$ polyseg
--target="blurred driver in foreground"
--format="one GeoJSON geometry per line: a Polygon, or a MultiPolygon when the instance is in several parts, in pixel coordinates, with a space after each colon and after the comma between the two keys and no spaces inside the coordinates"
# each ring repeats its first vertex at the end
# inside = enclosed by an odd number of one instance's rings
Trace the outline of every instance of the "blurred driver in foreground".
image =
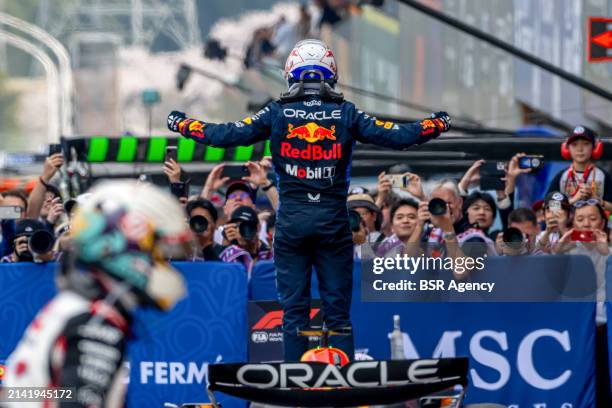
{"type": "MultiPolygon", "coordinates": [[[[68,387],[76,389],[70,401],[58,403],[62,407],[118,407],[124,405],[125,383],[126,372],[122,369],[133,310],[140,305],[169,311],[185,292],[182,276],[164,260],[170,257],[179,257],[190,248],[191,233],[184,220],[184,212],[175,199],[168,194],[150,185],[128,181],[112,181],[95,186],[89,199],[77,209],[71,232],[73,248],[63,259],[59,292],[38,314],[9,358],[3,383],[3,387],[42,387],[50,389],[68,387]]],[[[18,406],[38,407],[49,406],[50,401],[41,401],[18,406]]]]}

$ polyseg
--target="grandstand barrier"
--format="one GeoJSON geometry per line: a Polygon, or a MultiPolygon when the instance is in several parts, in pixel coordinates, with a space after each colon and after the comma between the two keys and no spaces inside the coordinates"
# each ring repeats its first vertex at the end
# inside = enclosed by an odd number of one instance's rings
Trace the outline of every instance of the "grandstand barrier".
{"type": "MultiPolygon", "coordinates": [[[[405,354],[411,358],[467,356],[470,360],[470,386],[466,402],[495,402],[514,407],[531,407],[543,402],[548,407],[594,407],[595,345],[595,306],[593,302],[438,303],[362,302],[359,281],[361,273],[359,265],[355,263],[352,311],[356,345],[361,358],[388,359],[390,354],[388,335],[392,328],[392,315],[400,314],[404,333],[405,354]]],[[[129,381],[128,404],[135,406],[159,406],[165,401],[178,403],[205,401],[206,368],[208,363],[256,360],[256,356],[247,356],[247,343],[254,338],[247,322],[247,300],[273,302],[275,296],[273,263],[263,262],[255,266],[250,282],[240,264],[176,262],[176,267],[185,275],[190,295],[168,314],[150,311],[138,313],[135,320],[134,339],[129,346],[129,381]]],[[[0,360],[6,359],[36,313],[54,294],[54,265],[4,264],[0,266],[0,321],[3,333],[0,337],[0,360]]],[[[244,406],[243,402],[220,395],[219,400],[225,406],[244,406]]],[[[264,333],[279,329],[279,319],[274,323],[256,331],[264,333]]],[[[313,296],[317,296],[316,279],[313,279],[313,296]]],[[[257,340],[262,342],[266,335],[260,335],[257,340]]],[[[612,279],[612,267],[607,272],[612,279]]]]}

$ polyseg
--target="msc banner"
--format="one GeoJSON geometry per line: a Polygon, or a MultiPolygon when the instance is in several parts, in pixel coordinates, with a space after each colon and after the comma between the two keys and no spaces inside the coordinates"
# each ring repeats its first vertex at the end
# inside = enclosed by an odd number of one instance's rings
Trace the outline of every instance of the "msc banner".
{"type": "MultiPolygon", "coordinates": [[[[353,273],[354,277],[352,315],[356,350],[361,358],[387,359],[391,356],[388,335],[393,329],[393,314],[400,314],[406,359],[426,358],[470,357],[469,388],[466,401],[472,403],[485,401],[499,403],[512,408],[536,407],[561,408],[594,407],[595,313],[596,304],[592,302],[516,303],[443,303],[361,302],[360,265],[356,262],[353,273]]],[[[273,264],[262,263],[254,267],[251,294],[273,294],[272,288],[255,287],[264,282],[271,283],[274,272],[273,264]]],[[[560,258],[552,257],[550,265],[544,264],[541,256],[536,268],[551,268],[558,265],[560,258]]],[[[318,297],[316,275],[313,279],[313,296],[318,297]]],[[[282,344],[276,341],[277,354],[281,352],[282,344]]],[[[263,342],[264,335],[257,333],[256,339],[263,342]]],[[[490,261],[502,263],[505,258],[497,258],[490,261]]],[[[260,355],[251,355],[251,361],[256,361],[260,355]]],[[[534,283],[539,270],[533,269],[534,283]]],[[[255,330],[251,327],[251,333],[267,330],[255,330]]]]}
{"type": "MultiPolygon", "coordinates": [[[[165,402],[180,403],[209,401],[205,391],[208,363],[246,361],[247,328],[246,315],[247,291],[247,277],[243,267],[237,264],[197,263],[175,263],[186,279],[189,295],[168,314],[157,312],[139,312],[134,321],[134,340],[128,347],[130,376],[128,390],[128,406],[143,407],[160,407],[165,402]]],[[[54,294],[54,264],[40,266],[36,265],[2,264],[0,268],[0,323],[3,328],[0,338],[0,365],[12,351],[36,313],[54,294]]],[[[217,398],[225,407],[245,407],[245,402],[220,394],[217,398]]]]}

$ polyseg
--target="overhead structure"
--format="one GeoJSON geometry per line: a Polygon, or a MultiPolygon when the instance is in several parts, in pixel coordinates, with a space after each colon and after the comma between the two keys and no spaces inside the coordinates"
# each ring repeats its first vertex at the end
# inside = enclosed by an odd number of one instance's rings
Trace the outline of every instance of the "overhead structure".
{"type": "Polygon", "coordinates": [[[5,26],[31,37],[39,42],[50,50],[57,60],[59,86],[59,107],[61,116],[59,126],[59,135],[73,135],[73,131],[74,109],[73,105],[74,87],[70,57],[68,52],[64,46],[54,37],[49,33],[39,27],[4,12],[0,12],[0,28],[5,26]]]}
{"type": "Polygon", "coordinates": [[[162,35],[170,39],[178,49],[182,49],[201,46],[201,38],[198,21],[198,14],[195,0],[174,0],[170,2],[159,0],[78,0],[71,2],[70,7],[61,8],[55,7],[50,7],[51,0],[43,0],[39,15],[39,21],[54,35],[61,38],[66,37],[75,32],[111,32],[120,36],[124,44],[138,45],[151,49],[157,38],[162,35]]]}
{"type": "Polygon", "coordinates": [[[61,100],[60,93],[58,88],[59,80],[59,74],[56,66],[52,60],[43,49],[39,46],[21,37],[0,28],[0,39],[1,39],[29,54],[43,65],[47,78],[47,93],[48,119],[47,123],[48,127],[48,143],[58,143],[61,137],[60,116],[59,108],[61,100]]]}

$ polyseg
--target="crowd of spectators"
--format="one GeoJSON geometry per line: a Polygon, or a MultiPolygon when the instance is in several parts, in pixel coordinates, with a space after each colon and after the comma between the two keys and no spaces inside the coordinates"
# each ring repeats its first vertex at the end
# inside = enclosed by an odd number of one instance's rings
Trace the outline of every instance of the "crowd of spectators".
{"type": "Polygon", "coordinates": [[[322,27],[327,26],[333,26],[349,18],[353,15],[360,14],[362,5],[382,6],[383,0],[313,0],[309,3],[305,2],[300,5],[298,20],[294,21],[289,21],[286,16],[281,16],[276,23],[270,26],[262,26],[255,29],[246,51],[244,62],[246,68],[256,67],[267,58],[277,59],[286,57],[296,43],[301,40],[309,38],[319,38],[322,27]]]}
{"type": "MultiPolygon", "coordinates": [[[[577,253],[588,253],[595,258],[607,256],[611,234],[608,221],[612,207],[612,181],[607,173],[596,165],[598,142],[592,130],[578,126],[563,145],[572,164],[554,177],[543,200],[536,201],[531,208],[514,208],[517,177],[533,172],[533,168],[519,165],[527,156],[520,152],[505,163],[497,191],[485,191],[478,187],[485,176],[481,173],[486,160],[476,160],[460,179],[428,180],[428,193],[419,174],[408,172],[398,175],[379,174],[375,190],[354,185],[349,192],[347,205],[355,246],[355,257],[384,256],[422,251],[438,256],[448,253],[450,245],[465,249],[472,243],[481,244],[481,250],[488,255],[513,256],[577,253]],[[404,183],[393,183],[398,177],[404,183]]],[[[219,164],[211,170],[202,189],[194,194],[188,178],[174,158],[167,159],[163,166],[171,191],[186,209],[187,219],[196,237],[191,260],[241,262],[249,271],[258,260],[271,259],[275,209],[278,205],[278,194],[273,178],[271,160],[267,157],[258,162],[249,162],[241,166],[241,177],[229,177],[226,168],[237,165],[219,164]]],[[[61,191],[51,181],[65,162],[61,153],[47,157],[41,176],[28,196],[23,190],[3,191],[1,204],[3,208],[1,252],[2,262],[43,261],[56,259],[69,245],[70,215],[87,194],[64,202],[61,191]]]]}

